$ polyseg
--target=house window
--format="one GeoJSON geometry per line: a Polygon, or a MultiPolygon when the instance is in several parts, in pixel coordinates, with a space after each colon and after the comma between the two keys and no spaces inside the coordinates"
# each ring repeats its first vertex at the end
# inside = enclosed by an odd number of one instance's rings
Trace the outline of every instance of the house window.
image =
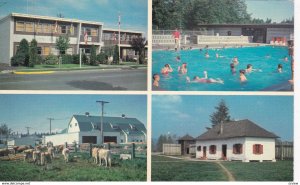
{"type": "Polygon", "coordinates": [[[16,31],[24,31],[25,29],[24,30],[25,26],[24,22],[16,22],[16,31]]]}
{"type": "Polygon", "coordinates": [[[77,126],[77,123],[75,123],[75,126],[77,126]]]}
{"type": "Polygon", "coordinates": [[[28,32],[34,32],[34,28],[33,23],[25,23],[25,31],[28,32]]]}
{"type": "Polygon", "coordinates": [[[212,154],[216,154],[216,145],[210,145],[209,148],[209,153],[212,154]]]}
{"type": "Polygon", "coordinates": [[[37,52],[40,56],[42,53],[42,48],[41,47],[37,47],[37,52]]]}
{"type": "Polygon", "coordinates": [[[70,128],[72,128],[72,124],[70,124],[70,128]]]}
{"type": "Polygon", "coordinates": [[[91,36],[97,36],[98,34],[98,30],[96,29],[91,29],[91,36]]]}
{"type": "Polygon", "coordinates": [[[201,151],[201,146],[197,146],[197,151],[201,151]]]}
{"type": "Polygon", "coordinates": [[[49,55],[50,53],[50,47],[49,46],[45,46],[44,49],[43,53],[45,54],[43,55],[49,55]]]}
{"type": "Polygon", "coordinates": [[[66,34],[67,32],[67,26],[63,25],[61,27],[61,32],[62,34],[66,34]]]}
{"type": "Polygon", "coordinates": [[[259,144],[254,144],[253,147],[253,154],[258,154],[256,155],[263,154],[263,145],[259,144]]]}
{"type": "Polygon", "coordinates": [[[243,153],[242,148],[243,150],[243,145],[241,144],[234,144],[233,147],[233,154],[242,154],[243,153]]]}

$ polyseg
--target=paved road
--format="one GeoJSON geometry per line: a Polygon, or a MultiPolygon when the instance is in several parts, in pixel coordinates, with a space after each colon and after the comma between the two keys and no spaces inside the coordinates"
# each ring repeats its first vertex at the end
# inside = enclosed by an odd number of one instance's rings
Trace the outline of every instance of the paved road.
{"type": "Polygon", "coordinates": [[[0,74],[0,90],[138,90],[147,90],[147,69],[127,69],[101,70],[97,70],[68,71],[60,72],[55,72],[52,74],[27,75],[5,74],[0,74]]]}

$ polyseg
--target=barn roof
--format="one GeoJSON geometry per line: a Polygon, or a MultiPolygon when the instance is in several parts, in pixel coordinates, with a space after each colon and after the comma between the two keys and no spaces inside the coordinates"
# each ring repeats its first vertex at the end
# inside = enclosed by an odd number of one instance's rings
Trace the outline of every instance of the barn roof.
{"type": "Polygon", "coordinates": [[[268,131],[249,120],[245,118],[245,120],[234,121],[228,122],[221,124],[219,124],[215,126],[196,138],[196,140],[214,140],[231,138],[240,137],[250,137],[271,138],[278,138],[278,136],[273,133],[268,131]],[[221,134],[221,131],[221,125],[223,125],[223,130],[221,134]]]}
{"type": "Polygon", "coordinates": [[[180,140],[185,141],[190,141],[195,140],[195,138],[187,134],[186,135],[178,139],[178,141],[182,141],[180,140]]]}
{"type": "MultiPolygon", "coordinates": [[[[138,119],[134,118],[130,118],[124,117],[126,118],[120,117],[108,117],[104,116],[103,119],[103,131],[106,132],[118,132],[122,131],[126,132],[130,134],[142,134],[142,132],[146,133],[146,129],[143,123],[141,123],[138,119]]],[[[75,115],[73,116],[77,121],[81,132],[82,131],[90,131],[94,129],[100,129],[101,127],[101,118],[100,116],[80,115],[75,115]]]]}

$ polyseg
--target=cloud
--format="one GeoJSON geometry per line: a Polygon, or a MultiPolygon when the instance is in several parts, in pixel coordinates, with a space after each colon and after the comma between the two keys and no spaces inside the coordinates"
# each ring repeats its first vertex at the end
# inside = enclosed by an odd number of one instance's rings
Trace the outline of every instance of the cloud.
{"type": "Polygon", "coordinates": [[[182,97],[178,95],[157,95],[152,97],[153,101],[153,102],[158,103],[164,104],[165,103],[169,104],[172,103],[178,104],[182,102],[182,97]]]}

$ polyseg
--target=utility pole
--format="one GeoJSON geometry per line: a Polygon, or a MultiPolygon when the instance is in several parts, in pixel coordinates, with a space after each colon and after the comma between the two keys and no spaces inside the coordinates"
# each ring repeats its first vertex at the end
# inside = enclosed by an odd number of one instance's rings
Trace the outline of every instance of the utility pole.
{"type": "Polygon", "coordinates": [[[48,118],[46,119],[50,121],[50,136],[51,134],[51,123],[53,119],[54,121],[54,118],[48,118]]]}
{"type": "Polygon", "coordinates": [[[121,33],[120,29],[121,25],[121,17],[119,12],[118,21],[118,26],[119,28],[118,32],[119,30],[118,44],[119,59],[119,63],[121,63],[121,48],[120,50],[121,45],[120,47],[121,41],[121,34],[119,33],[121,33]]]}
{"type": "Polygon", "coordinates": [[[27,134],[29,137],[29,129],[31,129],[31,127],[25,127],[27,130],[27,134]]]}
{"type": "Polygon", "coordinates": [[[110,102],[102,101],[96,101],[96,103],[100,103],[101,105],[102,110],[101,117],[101,134],[102,142],[101,140],[102,144],[104,143],[103,128],[103,120],[104,108],[104,104],[106,104],[110,102]]]}

